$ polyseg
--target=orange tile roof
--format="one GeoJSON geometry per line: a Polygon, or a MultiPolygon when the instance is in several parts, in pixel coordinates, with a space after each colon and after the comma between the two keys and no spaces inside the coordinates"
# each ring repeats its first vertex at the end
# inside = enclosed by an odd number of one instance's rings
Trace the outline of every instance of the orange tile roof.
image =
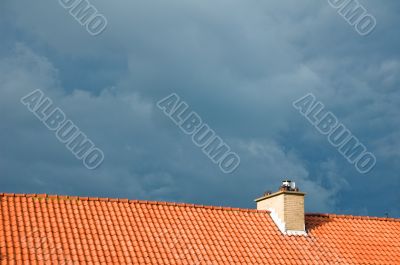
{"type": "Polygon", "coordinates": [[[0,264],[158,264],[193,265],[274,264],[400,264],[400,219],[361,217],[320,214],[306,214],[307,236],[290,236],[282,234],[271,219],[268,211],[159,202],[138,201],[123,199],[107,199],[97,198],[19,194],[0,194],[1,203],[0,234],[0,264]]]}

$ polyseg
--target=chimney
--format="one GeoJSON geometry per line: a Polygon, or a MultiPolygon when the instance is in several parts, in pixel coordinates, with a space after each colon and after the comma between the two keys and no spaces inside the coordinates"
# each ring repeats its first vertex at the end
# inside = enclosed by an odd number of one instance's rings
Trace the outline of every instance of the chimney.
{"type": "Polygon", "coordinates": [[[271,217],[282,233],[292,235],[306,235],[305,229],[304,208],[304,199],[305,193],[299,191],[294,182],[289,180],[284,180],[279,190],[275,193],[267,192],[261,197],[255,200],[256,201],[258,210],[269,210],[271,213],[271,217]]]}

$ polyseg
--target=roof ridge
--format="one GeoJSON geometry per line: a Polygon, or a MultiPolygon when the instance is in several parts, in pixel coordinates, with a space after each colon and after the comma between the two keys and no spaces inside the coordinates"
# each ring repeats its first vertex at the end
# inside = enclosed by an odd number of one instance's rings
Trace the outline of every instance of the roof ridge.
{"type": "Polygon", "coordinates": [[[353,219],[369,220],[388,221],[393,221],[400,222],[400,218],[388,217],[384,217],[368,216],[348,215],[335,214],[323,213],[305,213],[306,216],[324,217],[329,218],[334,218],[353,219]]]}
{"type": "Polygon", "coordinates": [[[136,200],[124,198],[118,198],[96,197],[78,196],[60,195],[38,194],[29,194],[7,193],[0,193],[0,197],[14,197],[37,198],[62,199],[67,200],[92,201],[113,202],[131,203],[144,204],[159,205],[180,207],[199,208],[218,210],[233,211],[248,212],[269,213],[269,210],[262,210],[242,208],[221,206],[202,205],[198,204],[180,203],[174,202],[158,201],[140,200],[136,200]]]}
{"type": "MultiPolygon", "coordinates": [[[[232,207],[222,206],[202,205],[198,204],[182,203],[161,201],[137,200],[122,198],[93,197],[83,196],[56,195],[42,194],[4,193],[0,193],[0,197],[15,197],[38,198],[60,199],[69,200],[92,201],[99,201],[129,203],[147,204],[156,205],[160,205],[180,207],[199,208],[216,210],[235,211],[248,212],[271,213],[267,210],[262,210],[243,208],[232,207]]],[[[330,218],[356,219],[367,220],[390,221],[400,222],[400,218],[386,217],[365,216],[349,215],[345,215],[325,213],[305,213],[306,216],[310,216],[330,218]]]]}

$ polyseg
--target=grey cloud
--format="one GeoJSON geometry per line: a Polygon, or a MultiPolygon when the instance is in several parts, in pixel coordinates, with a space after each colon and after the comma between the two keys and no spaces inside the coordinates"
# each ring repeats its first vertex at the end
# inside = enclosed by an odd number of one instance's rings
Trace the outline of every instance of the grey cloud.
{"type": "MultiPolygon", "coordinates": [[[[110,24],[102,35],[93,38],[55,1],[4,1],[1,6],[5,26],[0,28],[7,38],[1,49],[1,100],[2,141],[7,151],[1,151],[1,166],[5,175],[0,181],[5,188],[13,191],[19,182],[26,181],[20,189],[24,191],[39,189],[47,192],[105,194],[152,199],[179,200],[249,207],[254,196],[266,189],[274,189],[282,177],[289,175],[297,179],[303,189],[309,191],[309,210],[365,213],[383,215],[379,205],[399,202],[394,187],[399,187],[398,168],[399,101],[398,84],[399,63],[397,29],[399,3],[388,1],[381,5],[369,0],[362,3],[378,18],[378,26],[371,36],[362,38],[324,1],[268,1],[262,2],[222,1],[183,2],[97,1],[93,3],[107,18],[110,24]],[[38,121],[20,105],[12,103],[21,95],[34,88],[44,89],[106,152],[106,162],[97,172],[86,172],[38,121]],[[175,91],[234,148],[240,150],[242,161],[239,171],[227,179],[154,106],[155,101],[175,91]],[[378,166],[370,175],[362,177],[291,107],[292,101],[311,91],[378,156],[378,166]],[[392,191],[388,199],[379,193],[376,200],[368,199],[369,207],[360,200],[367,192],[376,193],[376,189],[392,191]],[[9,52],[8,47],[18,41],[24,43],[17,54],[9,52]],[[24,164],[30,165],[30,171],[20,171],[24,164]],[[58,182],[50,182],[51,175],[57,175],[58,182]],[[382,178],[393,184],[382,184],[382,178]]],[[[395,205],[389,211],[399,213],[395,205]]]]}

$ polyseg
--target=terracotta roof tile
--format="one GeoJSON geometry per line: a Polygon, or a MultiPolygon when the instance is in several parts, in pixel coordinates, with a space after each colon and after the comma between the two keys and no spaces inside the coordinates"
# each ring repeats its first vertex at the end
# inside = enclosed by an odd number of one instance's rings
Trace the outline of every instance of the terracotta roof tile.
{"type": "Polygon", "coordinates": [[[271,218],[268,211],[176,203],[141,201],[124,199],[94,198],[51,195],[17,194],[0,194],[0,259],[2,264],[160,264],[214,265],[225,264],[400,264],[400,219],[336,215],[330,214],[305,214],[306,222],[307,236],[290,236],[281,234],[271,218]]]}

